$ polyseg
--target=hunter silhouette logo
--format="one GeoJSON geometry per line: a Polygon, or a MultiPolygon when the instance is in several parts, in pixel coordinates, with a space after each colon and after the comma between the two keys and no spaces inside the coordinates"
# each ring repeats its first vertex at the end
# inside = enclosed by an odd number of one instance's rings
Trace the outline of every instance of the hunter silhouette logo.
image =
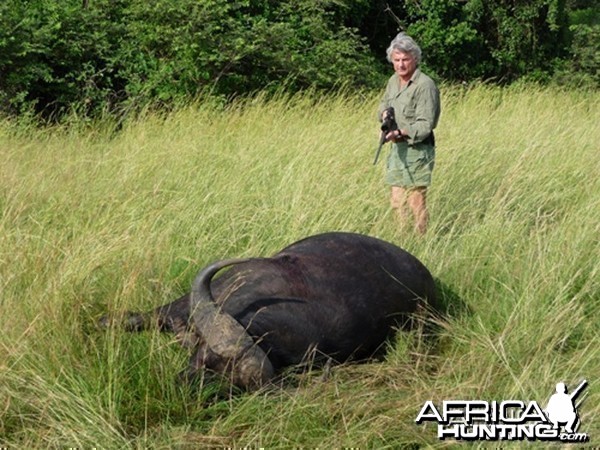
{"type": "Polygon", "coordinates": [[[568,394],[566,385],[562,382],[557,383],[556,388],[556,393],[552,395],[546,408],[546,413],[548,418],[553,424],[555,429],[558,429],[560,424],[565,424],[564,429],[566,433],[574,434],[579,426],[580,423],[577,411],[578,405],[575,404],[575,400],[587,385],[587,381],[583,380],[577,387],[572,394],[568,394]]]}
{"type": "Polygon", "coordinates": [[[587,381],[583,380],[570,394],[564,382],[556,383],[556,392],[552,394],[544,411],[535,400],[527,402],[517,400],[493,401],[473,400],[445,400],[439,408],[431,401],[426,401],[415,420],[418,425],[424,422],[437,422],[437,437],[442,440],[449,439],[474,441],[479,440],[497,441],[501,440],[534,441],[588,442],[589,438],[588,433],[577,433],[580,423],[578,410],[582,402],[575,402],[587,386],[587,381]]]}

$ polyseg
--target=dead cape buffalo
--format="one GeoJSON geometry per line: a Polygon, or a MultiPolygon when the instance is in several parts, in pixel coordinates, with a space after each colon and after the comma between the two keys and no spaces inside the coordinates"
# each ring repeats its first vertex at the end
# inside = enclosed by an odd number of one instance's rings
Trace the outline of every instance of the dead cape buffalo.
{"type": "Polygon", "coordinates": [[[231,259],[215,262],[201,270],[193,283],[192,291],[171,303],[147,313],[127,313],[126,326],[131,331],[138,331],[157,324],[161,330],[176,333],[194,349],[185,377],[192,378],[202,368],[228,376],[233,384],[246,389],[254,389],[268,382],[284,367],[300,364],[308,359],[330,359],[338,362],[368,358],[382,348],[382,344],[397,328],[408,325],[412,313],[435,306],[435,286],[430,272],[417,258],[393,244],[371,237],[354,233],[331,232],[306,238],[289,246],[270,258],[231,259]],[[229,267],[221,276],[212,279],[222,268],[229,267]]]}

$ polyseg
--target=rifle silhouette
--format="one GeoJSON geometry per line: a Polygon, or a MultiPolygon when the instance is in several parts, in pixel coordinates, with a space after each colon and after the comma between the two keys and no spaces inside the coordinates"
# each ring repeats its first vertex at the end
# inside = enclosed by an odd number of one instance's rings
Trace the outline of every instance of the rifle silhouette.
{"type": "Polygon", "coordinates": [[[570,397],[573,402],[578,395],[583,391],[588,384],[587,380],[584,379],[574,390],[573,392],[569,394],[570,397]]]}

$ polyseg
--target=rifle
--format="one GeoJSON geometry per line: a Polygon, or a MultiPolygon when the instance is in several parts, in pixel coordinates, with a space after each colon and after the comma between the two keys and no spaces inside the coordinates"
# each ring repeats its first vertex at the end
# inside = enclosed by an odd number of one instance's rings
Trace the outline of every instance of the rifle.
{"type": "Polygon", "coordinates": [[[381,127],[381,132],[379,144],[374,160],[373,165],[376,165],[383,145],[387,142],[386,138],[387,134],[398,129],[398,126],[395,119],[395,112],[393,107],[390,107],[383,111],[383,119],[381,127]]]}
{"type": "Polygon", "coordinates": [[[574,400],[588,384],[587,380],[584,379],[573,391],[570,395],[571,400],[574,400]]]}

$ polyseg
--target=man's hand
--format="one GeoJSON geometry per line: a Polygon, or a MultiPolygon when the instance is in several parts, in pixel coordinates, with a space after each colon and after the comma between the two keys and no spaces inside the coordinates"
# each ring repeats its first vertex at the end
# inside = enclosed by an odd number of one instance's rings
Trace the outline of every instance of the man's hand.
{"type": "Polygon", "coordinates": [[[396,143],[402,141],[404,138],[405,132],[406,131],[398,129],[400,130],[394,130],[390,132],[386,135],[386,141],[391,141],[396,143]]]}

